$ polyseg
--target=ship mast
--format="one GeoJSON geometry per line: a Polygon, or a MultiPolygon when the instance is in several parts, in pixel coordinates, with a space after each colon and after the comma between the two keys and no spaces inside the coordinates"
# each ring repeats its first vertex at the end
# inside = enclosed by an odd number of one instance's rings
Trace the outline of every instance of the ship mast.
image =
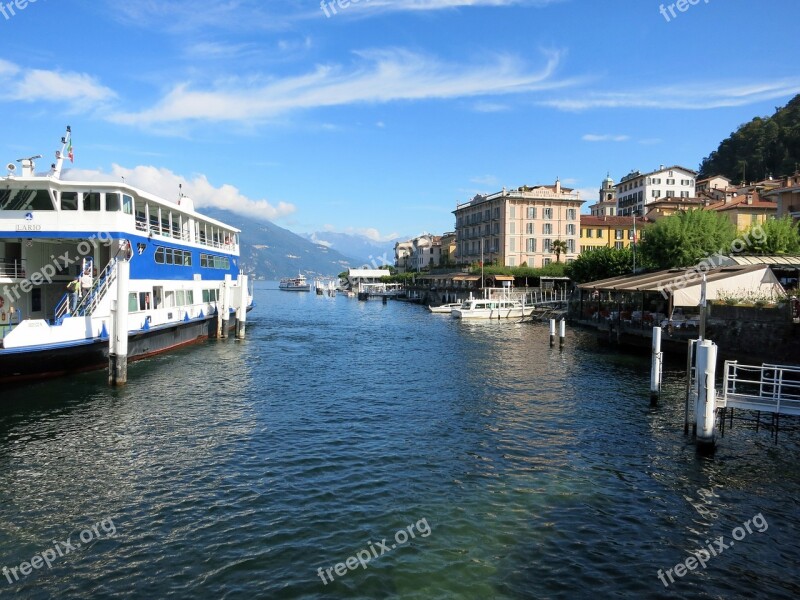
{"type": "Polygon", "coordinates": [[[66,128],[66,134],[61,139],[62,146],[61,150],[56,151],[56,162],[51,165],[51,176],[59,180],[61,174],[63,162],[65,156],[64,154],[68,147],[71,141],[71,128],[68,124],[66,128]]]}

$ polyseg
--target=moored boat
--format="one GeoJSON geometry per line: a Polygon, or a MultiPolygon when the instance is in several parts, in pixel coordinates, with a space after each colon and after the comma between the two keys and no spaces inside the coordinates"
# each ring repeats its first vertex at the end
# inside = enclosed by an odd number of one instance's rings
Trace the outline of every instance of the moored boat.
{"type": "Polygon", "coordinates": [[[488,319],[521,318],[530,316],[534,310],[534,306],[524,306],[521,301],[510,299],[481,299],[469,298],[459,306],[452,309],[451,313],[453,317],[463,319],[488,319]]]}
{"type": "Polygon", "coordinates": [[[452,303],[444,304],[437,306],[428,306],[429,312],[436,314],[451,314],[453,309],[462,307],[462,303],[452,303]]]}

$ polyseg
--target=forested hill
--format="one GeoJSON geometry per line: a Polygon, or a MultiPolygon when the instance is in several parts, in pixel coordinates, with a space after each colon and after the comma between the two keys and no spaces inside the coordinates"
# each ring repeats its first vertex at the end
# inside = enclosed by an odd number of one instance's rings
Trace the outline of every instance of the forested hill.
{"type": "Polygon", "coordinates": [[[702,161],[700,168],[700,178],[718,175],[722,175],[734,182],[763,180],[771,176],[775,178],[793,174],[800,165],[800,94],[782,108],[778,108],[771,117],[757,117],[740,127],[720,144],[718,148],[702,161]]]}

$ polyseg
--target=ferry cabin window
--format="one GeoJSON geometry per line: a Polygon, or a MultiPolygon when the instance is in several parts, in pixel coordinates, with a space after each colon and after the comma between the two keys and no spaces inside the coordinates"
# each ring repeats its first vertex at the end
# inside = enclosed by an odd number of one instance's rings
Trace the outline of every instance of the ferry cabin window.
{"type": "Polygon", "coordinates": [[[194,303],[193,290],[187,290],[186,293],[186,304],[189,305],[195,304],[194,303]]]}
{"type": "Polygon", "coordinates": [[[54,206],[50,194],[49,190],[19,190],[8,189],[4,190],[0,190],[0,210],[54,210],[54,206]]]}
{"type": "Polygon", "coordinates": [[[120,194],[116,193],[106,193],[106,212],[120,212],[121,208],[120,194]]]}
{"type": "Polygon", "coordinates": [[[142,311],[151,309],[152,306],[151,301],[151,294],[148,292],[139,292],[139,310],[142,311]]]}
{"type": "Polygon", "coordinates": [[[83,198],[83,211],[100,211],[101,207],[101,202],[100,193],[90,192],[92,193],[84,193],[83,198]]]}
{"type": "Polygon", "coordinates": [[[154,255],[154,259],[157,264],[165,264],[183,266],[192,266],[192,257],[191,252],[182,250],[162,247],[157,247],[154,255]]]}
{"type": "Polygon", "coordinates": [[[60,205],[62,211],[78,211],[78,197],[77,192],[61,192],[60,197],[60,205]]]}
{"type": "Polygon", "coordinates": [[[185,291],[183,290],[178,290],[176,293],[176,302],[177,306],[183,306],[186,304],[185,301],[185,291]]]}
{"type": "Polygon", "coordinates": [[[133,215],[133,199],[130,195],[122,194],[122,210],[124,214],[133,215]]]}
{"type": "Polygon", "coordinates": [[[136,291],[129,294],[128,308],[129,312],[138,312],[138,301],[136,291]]]}

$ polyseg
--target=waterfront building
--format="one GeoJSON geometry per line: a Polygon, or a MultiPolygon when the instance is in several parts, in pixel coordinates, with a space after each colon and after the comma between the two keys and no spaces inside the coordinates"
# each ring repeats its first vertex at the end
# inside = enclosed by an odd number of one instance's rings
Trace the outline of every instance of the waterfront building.
{"type": "Polygon", "coordinates": [[[457,237],[455,232],[446,232],[441,237],[441,256],[439,266],[447,267],[455,265],[455,258],[457,245],[456,241],[457,237]]]}
{"type": "Polygon", "coordinates": [[[457,264],[470,264],[483,260],[485,264],[496,264],[510,267],[525,265],[538,268],[557,261],[570,262],[577,257],[579,250],[580,208],[583,203],[578,193],[569,188],[564,188],[558,179],[554,185],[522,186],[513,190],[504,190],[488,195],[477,195],[468,202],[458,205],[455,211],[457,243],[456,260],[457,264]],[[557,257],[555,240],[564,242],[565,247],[557,257]]]}
{"type": "Polygon", "coordinates": [[[412,240],[397,242],[394,249],[395,255],[395,267],[400,274],[410,270],[410,258],[414,250],[414,245],[412,240]]]}
{"type": "Polygon", "coordinates": [[[597,217],[608,216],[616,216],[617,212],[617,204],[615,194],[613,179],[608,174],[607,177],[603,182],[599,191],[599,202],[589,206],[590,214],[597,217]]]}
{"type": "Polygon", "coordinates": [[[696,180],[695,185],[696,194],[710,195],[715,191],[726,190],[731,187],[731,180],[721,175],[715,175],[707,178],[696,180]]]}
{"type": "Polygon", "coordinates": [[[796,220],[800,219],[800,171],[798,171],[781,181],[781,185],[762,194],[762,198],[774,201],[776,205],[776,214],[777,218],[782,218],[783,216],[790,215],[796,220]]]}
{"type": "Polygon", "coordinates": [[[395,266],[399,272],[419,271],[440,265],[442,260],[442,237],[426,233],[413,239],[395,244],[395,266]]]}
{"type": "Polygon", "coordinates": [[[677,165],[666,167],[662,165],[656,170],[646,173],[634,171],[623,177],[615,187],[615,195],[617,202],[617,214],[625,216],[635,214],[642,216],[646,214],[648,204],[663,198],[690,198],[696,196],[695,183],[697,172],[677,165]]]}
{"type": "MultiPolygon", "coordinates": [[[[580,252],[606,247],[619,248],[628,248],[634,240],[634,217],[580,215],[580,252]]],[[[650,221],[641,217],[635,217],[636,227],[636,237],[641,239],[641,230],[650,221]]]]}
{"type": "Polygon", "coordinates": [[[736,196],[707,206],[706,210],[716,211],[726,215],[733,223],[739,231],[745,230],[756,224],[762,224],[768,219],[776,217],[778,209],[777,203],[760,198],[757,191],[736,196]]]}
{"type": "Polygon", "coordinates": [[[359,292],[365,284],[374,284],[382,282],[382,278],[390,275],[389,269],[363,269],[349,268],[347,274],[347,280],[345,283],[349,290],[359,292]]]}
{"type": "Polygon", "coordinates": [[[710,200],[709,198],[666,198],[651,203],[647,205],[645,216],[649,221],[656,221],[662,218],[674,215],[679,212],[685,212],[691,210],[696,210],[703,209],[710,200]]]}

